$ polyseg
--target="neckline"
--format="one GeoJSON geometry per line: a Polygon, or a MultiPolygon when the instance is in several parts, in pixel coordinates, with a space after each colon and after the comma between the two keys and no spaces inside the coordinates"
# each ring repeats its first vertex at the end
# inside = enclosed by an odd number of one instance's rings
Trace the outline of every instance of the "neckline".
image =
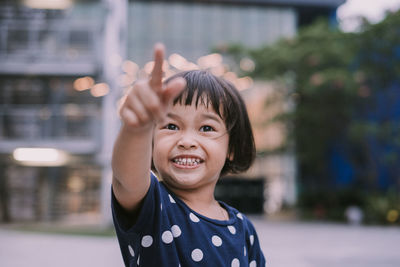
{"type": "Polygon", "coordinates": [[[217,201],[221,206],[223,208],[227,211],[229,218],[228,220],[220,220],[211,218],[199,213],[191,208],[182,200],[170,190],[168,188],[163,182],[160,182],[169,194],[173,197],[177,204],[179,203],[185,210],[189,211],[188,214],[192,213],[203,220],[210,222],[217,225],[224,226],[233,225],[236,221],[236,215],[233,211],[227,204],[222,201],[217,200],[217,201]]]}

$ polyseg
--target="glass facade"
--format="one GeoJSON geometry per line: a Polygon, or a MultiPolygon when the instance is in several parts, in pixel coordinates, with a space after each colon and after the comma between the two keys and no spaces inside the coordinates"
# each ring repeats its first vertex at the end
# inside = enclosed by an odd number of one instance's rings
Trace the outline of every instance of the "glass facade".
{"type": "Polygon", "coordinates": [[[95,67],[99,48],[97,42],[100,28],[99,17],[100,10],[98,4],[85,4],[87,5],[77,6],[70,10],[46,10],[30,9],[23,6],[11,5],[1,5],[0,8],[0,59],[1,63],[0,70],[4,73],[8,72],[12,73],[41,72],[47,74],[49,69],[53,72],[57,72],[61,74],[69,73],[92,72],[95,67]],[[28,62],[31,66],[34,64],[38,66],[35,69],[22,67],[18,68],[16,64],[23,64],[28,62]],[[51,68],[46,69],[44,64],[52,64],[51,68]],[[87,13],[83,13],[80,9],[84,9],[87,13]],[[80,67],[74,70],[73,66],[80,67]]]}
{"type": "Polygon", "coordinates": [[[98,123],[99,101],[90,95],[88,91],[78,92],[73,87],[74,78],[70,77],[47,77],[37,76],[33,77],[17,76],[0,76],[0,107],[0,135],[3,140],[46,140],[63,141],[77,139],[86,139],[91,140],[99,131],[98,123]]]}
{"type": "Polygon", "coordinates": [[[100,168],[91,164],[74,164],[67,167],[48,168],[28,167],[24,167],[13,164],[9,164],[4,171],[7,177],[8,197],[8,216],[14,221],[41,221],[68,220],[72,221],[76,218],[80,218],[85,217],[86,220],[98,220],[99,215],[100,175],[100,168]]]}
{"type": "Polygon", "coordinates": [[[74,216],[88,216],[92,218],[100,215],[100,197],[101,169],[95,155],[101,148],[101,110],[102,100],[91,95],[89,90],[77,90],[74,81],[83,76],[89,76],[96,80],[100,77],[99,42],[101,37],[100,18],[101,7],[98,2],[78,4],[67,10],[48,10],[30,9],[21,5],[0,5],[0,170],[2,174],[0,180],[0,221],[44,221],[65,220],[74,216]],[[56,148],[69,154],[67,165],[49,167],[27,165],[12,158],[14,149],[23,147],[46,148],[56,148]]]}
{"type": "Polygon", "coordinates": [[[296,13],[294,9],[286,7],[279,8],[277,7],[212,4],[202,4],[167,2],[143,2],[131,2],[129,6],[128,25],[128,58],[142,66],[152,57],[151,47],[157,42],[163,42],[166,46],[169,54],[177,53],[192,61],[211,52],[213,48],[235,43],[251,47],[255,47],[274,42],[281,38],[293,36],[296,31],[296,13]]]}

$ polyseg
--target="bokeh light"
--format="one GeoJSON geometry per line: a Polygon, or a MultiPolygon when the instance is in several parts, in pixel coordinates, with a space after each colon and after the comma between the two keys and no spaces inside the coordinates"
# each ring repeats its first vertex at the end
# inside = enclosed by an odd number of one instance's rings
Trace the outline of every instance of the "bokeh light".
{"type": "Polygon", "coordinates": [[[109,84],[103,83],[97,83],[99,84],[95,84],[91,89],[91,94],[95,97],[100,97],[104,96],[108,94],[110,89],[108,85],[109,84]]]}

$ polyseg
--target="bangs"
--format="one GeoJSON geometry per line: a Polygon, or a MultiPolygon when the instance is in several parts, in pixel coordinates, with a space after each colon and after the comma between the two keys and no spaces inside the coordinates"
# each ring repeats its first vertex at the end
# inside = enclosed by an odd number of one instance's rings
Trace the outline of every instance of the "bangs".
{"type": "Polygon", "coordinates": [[[166,82],[178,76],[186,79],[186,89],[176,97],[173,103],[174,105],[178,104],[187,106],[194,104],[197,108],[199,104],[209,108],[211,104],[211,108],[224,120],[226,121],[229,112],[228,105],[232,102],[226,94],[227,86],[226,82],[205,71],[187,71],[189,72],[184,72],[169,78],[166,82]]]}

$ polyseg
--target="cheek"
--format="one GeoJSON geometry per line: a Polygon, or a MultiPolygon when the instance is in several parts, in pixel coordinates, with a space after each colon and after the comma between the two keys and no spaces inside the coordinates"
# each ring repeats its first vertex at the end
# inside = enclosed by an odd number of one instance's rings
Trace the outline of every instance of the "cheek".
{"type": "Polygon", "coordinates": [[[160,145],[158,143],[154,142],[153,145],[153,151],[152,149],[153,157],[153,161],[159,161],[157,160],[161,157],[159,157],[162,150],[160,149],[160,145]]]}
{"type": "Polygon", "coordinates": [[[160,173],[161,170],[165,168],[166,164],[163,160],[164,159],[165,161],[165,159],[161,153],[153,151],[153,156],[152,160],[153,166],[158,173],[160,173]]]}
{"type": "Polygon", "coordinates": [[[165,160],[169,158],[168,157],[169,148],[166,141],[162,139],[154,138],[153,141],[153,147],[152,154],[153,162],[156,168],[165,160]]]}
{"type": "Polygon", "coordinates": [[[222,139],[220,144],[214,146],[213,150],[214,150],[215,155],[218,155],[218,160],[224,163],[225,163],[226,159],[229,158],[229,153],[228,155],[229,147],[229,140],[227,139],[223,140],[222,139]]]}
{"type": "Polygon", "coordinates": [[[160,141],[160,135],[158,134],[154,134],[153,139],[152,147],[153,151],[153,154],[160,150],[160,147],[163,143],[161,139],[160,141]]]}

